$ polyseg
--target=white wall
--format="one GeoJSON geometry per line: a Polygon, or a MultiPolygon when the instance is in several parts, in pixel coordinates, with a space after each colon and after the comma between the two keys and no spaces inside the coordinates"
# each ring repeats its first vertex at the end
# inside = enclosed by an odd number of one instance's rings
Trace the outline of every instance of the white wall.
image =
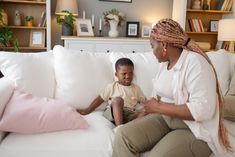
{"type": "MultiPolygon", "coordinates": [[[[80,16],[81,19],[83,10],[85,10],[87,18],[91,18],[91,15],[94,14],[95,16],[95,33],[97,36],[98,32],[98,20],[102,15],[103,12],[109,10],[113,8],[116,8],[124,13],[127,17],[127,21],[138,21],[142,24],[147,24],[151,25],[157,21],[162,18],[171,18],[172,14],[173,0],[132,0],[132,3],[111,2],[107,2],[96,0],[78,0],[79,18],[80,16]]],[[[55,15],[54,15],[56,3],[56,0],[52,0],[52,12],[51,10],[52,18],[52,47],[56,44],[62,44],[62,41],[60,40],[61,34],[61,27],[56,24],[55,15]]],[[[121,36],[125,36],[126,28],[124,24],[123,26],[119,28],[120,37],[121,36]]],[[[103,31],[105,36],[107,36],[108,28],[103,26],[104,30],[103,31]]]]}

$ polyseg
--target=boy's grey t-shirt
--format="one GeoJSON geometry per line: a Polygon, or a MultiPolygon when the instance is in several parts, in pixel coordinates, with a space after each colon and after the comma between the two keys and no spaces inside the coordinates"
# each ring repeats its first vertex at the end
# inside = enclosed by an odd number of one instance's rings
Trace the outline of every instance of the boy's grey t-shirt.
{"type": "Polygon", "coordinates": [[[145,100],[145,97],[141,89],[138,85],[132,83],[130,86],[125,86],[120,84],[116,81],[108,85],[107,86],[104,90],[104,91],[100,93],[101,98],[105,101],[107,101],[113,98],[118,97],[122,97],[124,101],[124,106],[129,108],[134,109],[134,108],[137,103],[137,101],[141,101],[145,100]],[[133,99],[133,97],[135,98],[137,99],[133,99]]]}

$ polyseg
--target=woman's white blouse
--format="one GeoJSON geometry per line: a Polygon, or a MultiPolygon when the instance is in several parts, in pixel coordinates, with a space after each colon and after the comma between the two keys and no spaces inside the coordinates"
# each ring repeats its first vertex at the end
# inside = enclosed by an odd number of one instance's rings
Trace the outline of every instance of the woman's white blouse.
{"type": "MultiPolygon", "coordinates": [[[[182,53],[176,64],[173,68],[173,72],[174,71],[172,84],[173,90],[174,103],[179,105],[186,104],[188,107],[195,121],[190,121],[184,120],[184,121],[196,137],[197,138],[207,142],[212,151],[213,151],[214,155],[220,157],[225,156],[229,156],[219,142],[218,132],[219,118],[219,109],[217,96],[216,89],[216,79],[213,70],[211,66],[204,57],[199,54],[185,50],[184,49],[182,53]]],[[[153,96],[157,96],[156,90],[157,86],[162,83],[157,81],[161,72],[167,65],[167,63],[160,63],[159,71],[155,78],[154,85],[153,96]]]]}

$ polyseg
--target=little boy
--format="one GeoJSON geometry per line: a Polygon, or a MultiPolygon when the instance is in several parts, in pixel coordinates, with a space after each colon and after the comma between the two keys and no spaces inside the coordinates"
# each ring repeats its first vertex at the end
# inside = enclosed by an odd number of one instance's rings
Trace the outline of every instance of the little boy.
{"type": "Polygon", "coordinates": [[[146,100],[145,99],[145,97],[140,87],[135,84],[132,83],[134,72],[133,74],[134,69],[134,65],[132,61],[130,59],[126,58],[119,58],[115,64],[115,71],[116,69],[115,76],[117,77],[118,81],[116,81],[108,85],[105,89],[98,97],[94,99],[90,106],[87,109],[83,110],[78,110],[79,113],[83,115],[89,114],[93,111],[105,101],[108,101],[109,105],[107,106],[105,111],[104,113],[104,117],[105,117],[112,122],[114,122],[117,126],[130,121],[138,117],[140,117],[144,115],[144,113],[140,113],[135,110],[135,106],[136,106],[138,102],[146,100]]]}

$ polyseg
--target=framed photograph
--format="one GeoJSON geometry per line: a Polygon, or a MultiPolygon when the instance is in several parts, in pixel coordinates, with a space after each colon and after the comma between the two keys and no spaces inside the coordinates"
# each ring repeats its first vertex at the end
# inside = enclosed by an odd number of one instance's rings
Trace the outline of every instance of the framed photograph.
{"type": "Polygon", "coordinates": [[[217,20],[210,20],[210,32],[218,32],[218,25],[219,21],[217,20]]]}
{"type": "Polygon", "coordinates": [[[91,20],[89,19],[80,19],[80,17],[77,21],[77,35],[80,36],[94,36],[93,29],[92,30],[91,20]]]}
{"type": "Polygon", "coordinates": [[[126,27],[126,36],[129,37],[139,37],[139,22],[127,22],[126,27]]]}
{"type": "Polygon", "coordinates": [[[151,33],[151,29],[153,29],[151,27],[147,25],[143,25],[142,28],[142,35],[141,36],[145,38],[149,38],[151,33]]]}
{"type": "Polygon", "coordinates": [[[98,0],[100,1],[104,1],[115,2],[119,2],[132,3],[132,0],[98,0]]]}
{"type": "Polygon", "coordinates": [[[30,33],[30,41],[29,46],[32,47],[45,47],[45,30],[31,30],[30,33]]]}

